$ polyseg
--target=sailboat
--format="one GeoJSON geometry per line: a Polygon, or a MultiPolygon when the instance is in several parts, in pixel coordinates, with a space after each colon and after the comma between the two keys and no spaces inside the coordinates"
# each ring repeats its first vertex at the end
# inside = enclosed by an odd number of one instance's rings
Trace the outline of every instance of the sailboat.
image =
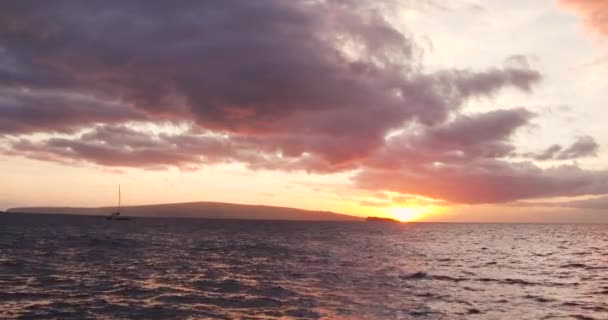
{"type": "Polygon", "coordinates": [[[120,185],[119,183],[118,190],[118,207],[117,211],[112,213],[108,216],[105,218],[108,220],[116,220],[123,221],[130,220],[133,218],[122,216],[120,216],[121,212],[121,190],[120,185]]]}

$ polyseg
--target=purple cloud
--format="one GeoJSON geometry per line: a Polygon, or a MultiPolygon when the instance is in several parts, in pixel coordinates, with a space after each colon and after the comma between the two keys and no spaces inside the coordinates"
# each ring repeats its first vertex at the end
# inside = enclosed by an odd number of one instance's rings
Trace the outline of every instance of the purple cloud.
{"type": "Polygon", "coordinates": [[[461,116],[450,122],[434,127],[424,129],[418,133],[411,134],[407,132],[389,140],[384,147],[367,160],[366,165],[370,167],[398,169],[403,166],[414,168],[435,163],[441,164],[446,163],[459,163],[471,161],[480,158],[496,158],[507,157],[515,148],[509,141],[512,134],[521,127],[527,125],[534,114],[524,109],[514,109],[498,110],[476,115],[461,116]]]}
{"type": "MultiPolygon", "coordinates": [[[[516,147],[510,143],[511,136],[518,129],[528,124],[533,114],[523,109],[510,109],[490,112],[473,116],[463,116],[441,126],[425,130],[418,134],[397,136],[390,140],[385,147],[368,160],[367,167],[360,171],[353,179],[357,185],[363,188],[375,190],[385,190],[409,194],[416,194],[458,203],[467,203],[472,204],[485,203],[508,202],[523,199],[564,196],[574,196],[590,194],[598,195],[608,193],[607,172],[601,171],[586,171],[574,165],[556,167],[544,169],[531,162],[516,162],[510,158],[516,147]]],[[[550,148],[551,157],[571,158],[587,155],[595,149],[590,147],[595,142],[585,136],[567,148],[550,148]]]]}
{"type": "Polygon", "coordinates": [[[577,138],[577,139],[573,144],[566,148],[556,144],[537,154],[532,153],[525,155],[539,161],[552,160],[571,160],[586,157],[596,156],[599,149],[599,145],[592,136],[582,136],[577,138]]]}
{"type": "MultiPolygon", "coordinates": [[[[111,167],[164,168],[170,166],[193,168],[204,164],[235,161],[247,164],[251,169],[298,170],[329,172],[359,169],[355,180],[361,187],[415,194],[468,203],[491,202],[556,195],[597,194],[604,187],[592,173],[571,166],[544,170],[531,163],[513,163],[509,159],[517,149],[510,140],[514,132],[530,123],[535,114],[523,108],[507,109],[463,116],[461,108],[469,100],[481,97],[493,97],[508,88],[530,93],[543,77],[519,56],[511,57],[506,66],[477,70],[425,70],[418,58],[422,53],[411,35],[395,28],[385,17],[386,9],[376,1],[294,1],[272,0],[250,1],[194,1],[153,2],[140,0],[79,2],[64,0],[49,2],[26,0],[0,3],[0,127],[1,153],[64,163],[88,162],[111,167]],[[192,125],[189,131],[178,133],[156,133],[144,128],[167,122],[192,125]],[[31,133],[70,133],[32,138],[31,133]],[[399,129],[403,133],[387,138],[399,129]]],[[[598,148],[594,141],[584,138],[569,147],[550,151],[547,157],[569,159],[593,154],[598,148]]]]}
{"type": "Polygon", "coordinates": [[[467,163],[434,167],[430,166],[412,170],[405,168],[398,170],[392,170],[372,169],[363,171],[354,178],[356,182],[360,187],[376,190],[388,190],[404,193],[417,194],[439,199],[443,199],[451,202],[472,204],[508,202],[523,199],[542,198],[562,196],[599,195],[608,193],[608,172],[604,171],[597,172],[583,170],[575,166],[560,166],[547,169],[543,169],[529,162],[517,163],[496,160],[480,159],[467,163]]]}
{"type": "Polygon", "coordinates": [[[142,121],[150,118],[146,114],[117,101],[99,99],[94,97],[72,92],[56,90],[31,90],[27,88],[4,88],[0,86],[0,135],[7,134],[20,134],[36,132],[72,132],[76,129],[99,122],[108,123],[119,123],[129,121],[142,121]]]}
{"type": "Polygon", "coordinates": [[[560,204],[560,206],[567,207],[582,209],[589,209],[604,210],[608,209],[608,196],[604,196],[592,199],[582,200],[570,201],[560,204]]]}
{"type": "Polygon", "coordinates": [[[42,6],[36,0],[1,4],[0,37],[4,61],[10,70],[0,74],[0,82],[6,90],[29,89],[29,94],[0,108],[5,124],[4,133],[64,131],[80,125],[86,127],[96,123],[115,124],[148,118],[152,121],[171,120],[193,121],[206,130],[249,136],[251,140],[262,140],[264,149],[294,157],[309,154],[331,167],[344,168],[380,147],[387,132],[414,120],[430,125],[442,123],[469,98],[494,95],[503,88],[512,87],[527,91],[542,78],[538,72],[524,67],[493,68],[485,71],[445,70],[430,73],[420,70],[414,52],[418,50],[414,41],[387,22],[373,2],[347,1],[308,2],[303,1],[205,2],[184,0],[168,4],[129,0],[118,3],[58,1],[42,6]],[[77,95],[98,104],[74,104],[70,97],[77,95]],[[60,96],[66,100],[53,103],[49,96],[60,96]]]}

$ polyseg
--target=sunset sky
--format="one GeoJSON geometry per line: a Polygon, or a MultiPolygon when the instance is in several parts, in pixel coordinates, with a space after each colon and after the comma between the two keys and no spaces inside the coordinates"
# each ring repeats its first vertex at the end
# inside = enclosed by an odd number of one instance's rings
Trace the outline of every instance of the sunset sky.
{"type": "Polygon", "coordinates": [[[0,208],[47,205],[100,206],[115,204],[117,184],[122,184],[124,205],[196,201],[213,201],[272,205],[398,218],[405,221],[608,222],[608,0],[389,0],[131,1],[17,1],[0,2],[0,208]]]}

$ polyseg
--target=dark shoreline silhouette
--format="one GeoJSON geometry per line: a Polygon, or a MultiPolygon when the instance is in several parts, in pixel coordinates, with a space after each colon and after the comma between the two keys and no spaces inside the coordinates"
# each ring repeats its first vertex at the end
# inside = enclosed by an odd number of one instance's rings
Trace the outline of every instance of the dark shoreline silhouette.
{"type": "MultiPolygon", "coordinates": [[[[120,212],[131,217],[172,217],[195,218],[224,219],[265,220],[287,220],[310,221],[363,221],[364,218],[326,211],[316,211],[292,208],[260,205],[251,205],[215,202],[191,202],[187,203],[161,204],[132,206],[123,206],[120,212]]],[[[107,212],[111,212],[116,207],[98,207],[94,208],[84,207],[21,207],[8,209],[7,211],[13,213],[67,214],[78,215],[84,215],[107,216],[107,212]]]]}
{"type": "Polygon", "coordinates": [[[368,217],[364,220],[367,222],[386,223],[401,223],[403,222],[394,219],[378,217],[368,217]]]}

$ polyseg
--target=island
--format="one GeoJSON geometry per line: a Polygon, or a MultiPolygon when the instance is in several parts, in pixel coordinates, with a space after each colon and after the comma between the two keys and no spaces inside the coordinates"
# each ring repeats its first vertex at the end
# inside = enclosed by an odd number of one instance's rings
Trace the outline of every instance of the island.
{"type": "Polygon", "coordinates": [[[389,218],[377,217],[367,217],[366,220],[366,222],[385,223],[402,223],[401,221],[389,218]]]}
{"type": "MultiPolygon", "coordinates": [[[[348,215],[327,211],[317,211],[283,207],[214,202],[191,202],[187,203],[180,203],[145,205],[127,206],[121,206],[120,213],[130,217],[154,217],[187,218],[226,219],[271,220],[329,221],[363,221],[362,217],[348,215]]],[[[7,211],[13,213],[56,214],[65,214],[105,216],[116,211],[118,207],[22,207],[8,209],[7,211]]]]}

